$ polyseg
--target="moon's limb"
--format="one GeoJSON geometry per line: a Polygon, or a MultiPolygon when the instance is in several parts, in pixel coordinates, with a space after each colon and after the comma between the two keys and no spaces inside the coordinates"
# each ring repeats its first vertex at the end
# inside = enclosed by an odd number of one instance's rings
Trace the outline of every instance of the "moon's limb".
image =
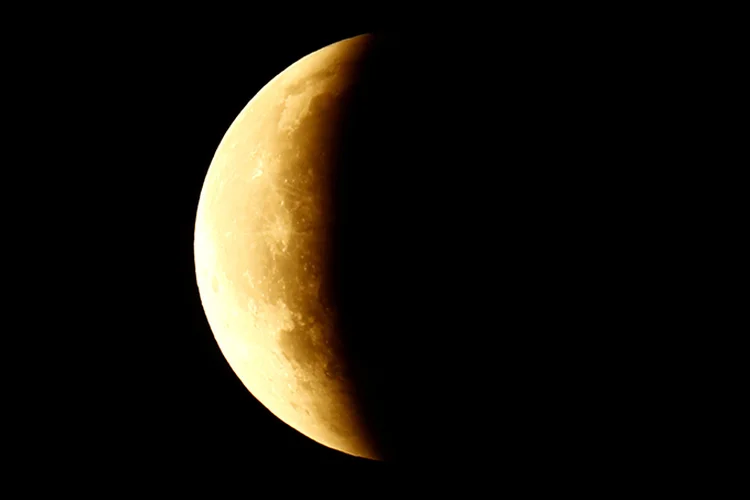
{"type": "Polygon", "coordinates": [[[284,422],[322,444],[354,455],[377,458],[364,430],[341,355],[336,330],[336,311],[326,301],[326,233],[331,220],[329,185],[330,164],[327,160],[343,95],[352,84],[355,67],[370,39],[363,35],[330,45],[296,62],[262,88],[233,122],[220,144],[206,176],[197,211],[194,247],[197,280],[204,309],[218,345],[236,374],[255,397],[284,422]]]}

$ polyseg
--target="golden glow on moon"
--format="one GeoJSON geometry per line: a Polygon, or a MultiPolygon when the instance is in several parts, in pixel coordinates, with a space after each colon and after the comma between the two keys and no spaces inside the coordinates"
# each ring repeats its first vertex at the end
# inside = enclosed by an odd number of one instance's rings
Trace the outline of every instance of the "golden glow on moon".
{"type": "Polygon", "coordinates": [[[369,40],[366,35],[336,43],[304,57],[266,84],[240,113],[220,143],[207,174],[198,205],[194,243],[196,276],[204,309],[217,342],[228,363],[251,393],[281,420],[320,443],[354,455],[375,458],[354,403],[352,385],[345,374],[335,330],[336,312],[326,301],[326,234],[330,218],[328,177],[331,167],[326,160],[341,103],[341,96],[352,84],[355,66],[369,40]]]}

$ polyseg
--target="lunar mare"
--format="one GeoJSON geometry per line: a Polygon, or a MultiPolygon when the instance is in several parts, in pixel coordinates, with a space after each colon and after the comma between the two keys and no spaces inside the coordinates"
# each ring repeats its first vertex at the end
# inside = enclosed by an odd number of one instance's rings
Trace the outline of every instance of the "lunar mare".
{"type": "Polygon", "coordinates": [[[204,310],[219,347],[237,376],[255,397],[285,423],[326,446],[358,456],[376,458],[354,401],[353,385],[343,363],[336,331],[336,312],[326,296],[327,236],[331,219],[330,204],[331,147],[335,144],[336,120],[342,110],[342,97],[351,87],[357,64],[370,39],[363,35],[330,45],[297,61],[262,88],[236,118],[221,141],[206,176],[197,211],[194,244],[196,276],[204,310]]]}

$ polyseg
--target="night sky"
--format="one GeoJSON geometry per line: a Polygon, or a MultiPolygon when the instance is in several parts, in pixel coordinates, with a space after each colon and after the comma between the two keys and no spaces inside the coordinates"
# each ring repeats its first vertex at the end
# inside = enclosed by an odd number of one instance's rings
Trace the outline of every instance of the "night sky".
{"type": "MultiPolygon", "coordinates": [[[[383,314],[371,316],[389,332],[378,344],[379,353],[393,352],[399,369],[414,361],[406,372],[388,375],[386,387],[397,391],[390,408],[404,408],[404,423],[392,433],[425,456],[411,463],[474,464],[494,473],[535,475],[535,471],[606,471],[633,450],[646,414],[627,402],[642,377],[629,363],[649,329],[642,320],[650,302],[632,289],[644,280],[659,232],[655,218],[645,215],[660,181],[647,171],[654,159],[644,153],[653,137],[640,120],[655,89],[634,66],[637,45],[617,36],[612,18],[579,30],[550,14],[544,23],[484,22],[481,29],[438,29],[408,34],[412,49],[401,61],[415,77],[399,104],[406,110],[390,117],[403,145],[413,144],[399,162],[417,166],[408,173],[385,161],[389,182],[381,176],[371,186],[396,186],[390,194],[414,211],[377,237],[388,256],[370,276],[389,270],[388,281],[366,291],[383,314]]],[[[55,193],[65,211],[54,224],[60,304],[52,330],[79,332],[61,337],[60,367],[53,398],[46,378],[31,395],[46,408],[35,414],[50,436],[41,446],[53,456],[80,464],[81,470],[125,472],[137,478],[163,470],[224,472],[229,464],[248,474],[260,465],[297,471],[323,465],[334,472],[363,471],[376,477],[391,465],[355,458],[322,446],[287,426],[262,406],[234,375],[214,340],[201,305],[194,272],[193,231],[200,190],[217,146],[235,117],[264,84],[302,56],[339,40],[381,28],[362,23],[321,30],[285,30],[274,24],[239,31],[192,19],[138,17],[133,23],[103,23],[67,33],[63,44],[50,40],[35,66],[36,101],[53,102],[50,148],[57,159],[49,177],[70,186],[55,193]]],[[[659,57],[640,59],[636,68],[657,71],[659,57]]],[[[402,210],[390,200],[385,211],[392,217],[402,210]]],[[[657,296],[661,282],[652,282],[649,291],[657,296]]],[[[375,187],[364,199],[375,200],[375,187]]]]}

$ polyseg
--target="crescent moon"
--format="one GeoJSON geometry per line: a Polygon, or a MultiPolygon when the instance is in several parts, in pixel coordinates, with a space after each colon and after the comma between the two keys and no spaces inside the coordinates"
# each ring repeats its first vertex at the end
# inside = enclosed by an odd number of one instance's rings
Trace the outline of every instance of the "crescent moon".
{"type": "Polygon", "coordinates": [[[336,332],[337,314],[327,295],[326,235],[331,224],[330,191],[331,160],[344,96],[353,85],[358,65],[372,37],[364,35],[332,44],[299,60],[264,86],[239,114],[222,139],[206,175],[197,210],[194,239],[196,277],[203,306],[214,337],[228,363],[247,389],[269,410],[287,424],[325,446],[356,456],[374,459],[378,457],[355,402],[354,389],[336,332]]]}

